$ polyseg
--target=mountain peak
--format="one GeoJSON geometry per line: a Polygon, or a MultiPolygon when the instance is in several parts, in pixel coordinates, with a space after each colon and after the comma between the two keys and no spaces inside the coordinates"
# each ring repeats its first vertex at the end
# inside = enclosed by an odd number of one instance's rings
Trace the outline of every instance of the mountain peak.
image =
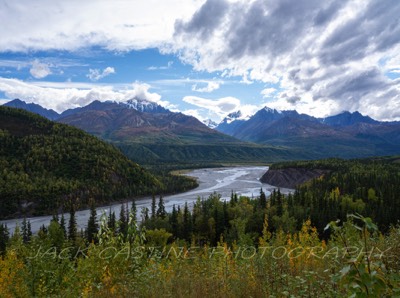
{"type": "Polygon", "coordinates": [[[282,112],[282,111],[275,109],[270,108],[267,106],[266,106],[262,109],[265,111],[269,113],[276,113],[281,114],[282,112]]]}
{"type": "Polygon", "coordinates": [[[152,113],[167,113],[170,111],[169,110],[154,102],[148,100],[135,98],[131,98],[133,99],[130,99],[125,102],[119,102],[119,104],[125,105],[130,108],[134,109],[141,112],[152,113]]]}
{"type": "Polygon", "coordinates": [[[377,121],[367,116],[362,115],[360,112],[357,111],[353,112],[345,111],[341,113],[339,113],[339,114],[322,119],[322,123],[332,126],[348,126],[360,123],[375,124],[379,123],[379,121],[377,121]]]}
{"type": "Polygon", "coordinates": [[[57,119],[60,115],[58,113],[51,109],[47,109],[37,104],[33,103],[26,103],[26,102],[19,99],[15,99],[11,101],[4,104],[4,106],[5,106],[22,109],[38,114],[48,119],[53,120],[57,119]]]}
{"type": "Polygon", "coordinates": [[[216,128],[219,125],[216,122],[210,119],[206,119],[202,121],[206,126],[212,129],[216,128]]]}

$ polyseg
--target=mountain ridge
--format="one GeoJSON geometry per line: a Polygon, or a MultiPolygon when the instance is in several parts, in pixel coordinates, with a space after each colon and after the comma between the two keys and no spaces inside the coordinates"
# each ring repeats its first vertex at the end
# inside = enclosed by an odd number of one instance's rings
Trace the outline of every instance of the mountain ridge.
{"type": "Polygon", "coordinates": [[[224,119],[215,129],[242,140],[267,145],[278,145],[309,152],[313,152],[315,158],[336,157],[348,158],[400,154],[400,122],[380,122],[358,112],[343,112],[337,115],[323,118],[318,118],[305,114],[300,114],[295,110],[284,111],[263,107],[247,120],[231,120],[231,116],[224,119]]]}

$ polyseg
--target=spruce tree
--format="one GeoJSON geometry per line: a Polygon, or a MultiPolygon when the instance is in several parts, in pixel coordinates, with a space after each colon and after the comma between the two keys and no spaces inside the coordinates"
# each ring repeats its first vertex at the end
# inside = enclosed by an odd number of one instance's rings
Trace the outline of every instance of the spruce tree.
{"type": "Polygon", "coordinates": [[[146,207],[142,207],[141,211],[142,223],[142,224],[149,220],[149,209],[146,207]]]}
{"type": "Polygon", "coordinates": [[[174,237],[177,237],[178,235],[178,213],[175,207],[175,205],[174,203],[172,210],[171,216],[170,216],[169,220],[174,237]]]}
{"type": "Polygon", "coordinates": [[[134,222],[137,222],[137,209],[135,200],[133,198],[131,205],[131,213],[133,217],[134,222]]]}
{"type": "Polygon", "coordinates": [[[96,236],[98,232],[98,228],[99,228],[97,220],[97,214],[95,206],[93,200],[91,203],[90,214],[90,216],[88,221],[87,232],[87,239],[89,243],[96,242],[96,236]]]}
{"type": "Polygon", "coordinates": [[[75,242],[77,235],[77,226],[75,214],[75,208],[73,204],[71,202],[70,211],[70,216],[68,228],[68,238],[71,242],[75,242]]]}
{"type": "Polygon", "coordinates": [[[282,216],[283,212],[283,199],[282,195],[280,191],[280,189],[278,189],[276,197],[277,212],[277,216],[282,216]]]}
{"type": "Polygon", "coordinates": [[[127,233],[128,224],[128,220],[126,216],[125,204],[121,204],[120,214],[119,221],[119,233],[123,235],[125,237],[127,233]]]}
{"type": "Polygon", "coordinates": [[[154,220],[156,216],[156,200],[154,195],[152,196],[151,211],[151,219],[154,220]]]}
{"type": "Polygon", "coordinates": [[[185,240],[190,241],[190,236],[192,232],[191,214],[190,213],[187,202],[185,202],[185,205],[183,215],[183,236],[185,240]]]}
{"type": "Polygon", "coordinates": [[[25,216],[22,222],[22,225],[21,230],[23,231],[21,231],[23,242],[26,243],[30,240],[28,233],[28,226],[27,221],[25,216]]]}
{"type": "Polygon", "coordinates": [[[261,187],[259,201],[260,207],[261,209],[265,209],[267,205],[267,201],[266,196],[262,188],[261,187]]]}
{"type": "Polygon", "coordinates": [[[64,214],[61,215],[60,226],[64,234],[64,238],[66,238],[67,234],[66,229],[66,225],[65,221],[64,214]]]}
{"type": "Polygon", "coordinates": [[[166,212],[163,199],[161,195],[159,199],[158,208],[156,214],[157,217],[163,219],[166,217],[166,212]]]}
{"type": "Polygon", "coordinates": [[[110,211],[108,219],[108,225],[109,229],[110,229],[115,232],[116,224],[116,218],[115,213],[113,210],[112,212],[110,207],[110,210],[110,211]]]}
{"type": "Polygon", "coordinates": [[[7,242],[8,244],[9,238],[9,231],[7,227],[8,226],[4,224],[0,224],[0,256],[4,256],[6,252],[7,242]]]}

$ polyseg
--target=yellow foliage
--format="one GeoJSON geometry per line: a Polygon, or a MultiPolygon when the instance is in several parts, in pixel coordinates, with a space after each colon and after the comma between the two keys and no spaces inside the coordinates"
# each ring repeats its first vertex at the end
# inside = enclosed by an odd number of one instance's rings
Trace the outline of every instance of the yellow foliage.
{"type": "Polygon", "coordinates": [[[24,281],[25,267],[22,261],[18,259],[15,252],[11,250],[7,254],[4,259],[0,259],[0,297],[4,298],[13,297],[29,297],[28,289],[24,281]]]}

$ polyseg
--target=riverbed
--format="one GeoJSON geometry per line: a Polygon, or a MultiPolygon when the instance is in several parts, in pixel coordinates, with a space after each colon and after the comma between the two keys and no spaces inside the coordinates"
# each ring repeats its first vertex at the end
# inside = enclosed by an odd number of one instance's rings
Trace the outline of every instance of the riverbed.
{"type": "MultiPolygon", "coordinates": [[[[252,197],[257,197],[260,193],[262,187],[267,196],[275,187],[270,185],[261,183],[259,179],[269,168],[265,166],[241,166],[239,167],[214,168],[198,169],[187,172],[185,175],[196,178],[199,184],[197,188],[187,192],[163,197],[165,205],[166,211],[172,211],[173,205],[182,207],[186,201],[191,208],[198,197],[206,198],[211,194],[215,192],[221,195],[221,200],[229,200],[232,192],[245,196],[252,197]]],[[[28,218],[31,224],[32,232],[37,233],[41,226],[50,224],[51,216],[36,217],[28,218]]],[[[90,214],[90,210],[81,210],[76,212],[78,231],[86,228],[88,220],[90,214]]],[[[97,207],[98,220],[103,213],[115,212],[117,219],[119,218],[119,214],[121,207],[121,203],[116,203],[106,207],[97,207]]],[[[140,221],[142,208],[146,208],[151,209],[151,197],[147,197],[136,200],[137,212],[137,217],[140,221]]],[[[21,225],[22,219],[1,220],[0,223],[6,223],[10,232],[14,231],[16,224],[21,225]]],[[[69,215],[67,212],[64,216],[68,225],[69,215]]],[[[281,189],[284,194],[291,190],[281,189]]]]}

